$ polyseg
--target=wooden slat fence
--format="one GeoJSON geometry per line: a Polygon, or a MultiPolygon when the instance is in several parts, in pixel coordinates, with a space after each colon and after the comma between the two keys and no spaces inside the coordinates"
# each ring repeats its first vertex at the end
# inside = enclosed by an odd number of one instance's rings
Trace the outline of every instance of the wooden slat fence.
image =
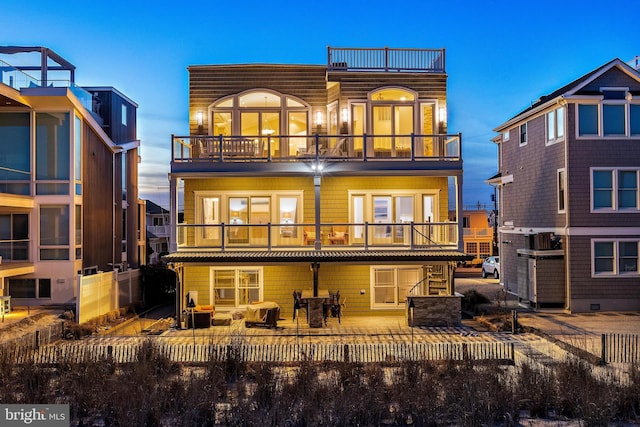
{"type": "Polygon", "coordinates": [[[18,360],[27,356],[29,353],[42,346],[47,346],[63,338],[64,330],[64,325],[62,321],[60,324],[50,325],[11,340],[0,343],[0,355],[8,360],[18,360]]]}
{"type": "MultiPolygon", "coordinates": [[[[157,343],[153,344],[154,349],[173,361],[184,363],[203,363],[211,360],[220,361],[231,359],[248,362],[292,362],[315,361],[356,362],[388,362],[428,360],[489,360],[514,362],[514,349],[512,344],[499,342],[480,342],[478,343],[415,343],[337,344],[253,344],[228,345],[220,344],[204,345],[157,343]]],[[[31,356],[35,363],[82,362],[95,361],[110,357],[117,363],[131,363],[137,360],[140,344],[120,344],[110,345],[102,344],[67,343],[59,345],[43,347],[38,350],[20,358],[18,362],[24,362],[31,356]]]]}
{"type": "Polygon", "coordinates": [[[601,351],[602,349],[601,359],[607,363],[640,363],[640,335],[624,334],[603,334],[602,337],[601,351]]]}

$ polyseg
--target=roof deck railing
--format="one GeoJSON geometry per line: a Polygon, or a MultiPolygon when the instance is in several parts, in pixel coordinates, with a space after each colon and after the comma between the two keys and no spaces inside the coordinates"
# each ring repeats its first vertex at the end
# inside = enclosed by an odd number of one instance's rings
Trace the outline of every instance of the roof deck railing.
{"type": "Polygon", "coordinates": [[[338,48],[328,46],[328,71],[364,71],[399,72],[445,73],[445,49],[421,49],[399,48],[338,48]]]}

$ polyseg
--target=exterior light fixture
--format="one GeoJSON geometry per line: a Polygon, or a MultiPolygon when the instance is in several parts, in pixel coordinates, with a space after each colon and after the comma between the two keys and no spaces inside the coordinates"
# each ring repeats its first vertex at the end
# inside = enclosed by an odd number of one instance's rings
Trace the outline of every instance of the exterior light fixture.
{"type": "Polygon", "coordinates": [[[323,122],[323,115],[322,111],[317,111],[316,114],[316,125],[321,126],[323,122]]]}
{"type": "Polygon", "coordinates": [[[439,121],[443,123],[446,123],[447,119],[447,110],[445,106],[439,108],[439,121]]]}
{"type": "Polygon", "coordinates": [[[311,166],[311,167],[313,171],[317,171],[319,172],[323,170],[323,165],[320,163],[313,163],[311,166]]]}
{"type": "Polygon", "coordinates": [[[196,114],[196,118],[198,126],[202,126],[203,124],[203,113],[202,111],[198,111],[196,114]]]}
{"type": "Polygon", "coordinates": [[[343,123],[344,123],[348,122],[349,114],[348,115],[348,110],[347,108],[343,108],[341,112],[341,119],[343,123]]]}

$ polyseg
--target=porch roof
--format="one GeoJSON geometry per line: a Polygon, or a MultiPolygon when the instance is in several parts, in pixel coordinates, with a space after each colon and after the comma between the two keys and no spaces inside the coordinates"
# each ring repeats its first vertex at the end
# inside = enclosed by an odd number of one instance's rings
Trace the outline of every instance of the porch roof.
{"type": "Polygon", "coordinates": [[[442,261],[467,261],[472,260],[474,256],[453,250],[369,250],[365,251],[355,250],[292,250],[290,251],[236,251],[214,252],[179,252],[170,254],[163,257],[164,262],[209,263],[249,263],[318,262],[409,262],[442,261]]]}

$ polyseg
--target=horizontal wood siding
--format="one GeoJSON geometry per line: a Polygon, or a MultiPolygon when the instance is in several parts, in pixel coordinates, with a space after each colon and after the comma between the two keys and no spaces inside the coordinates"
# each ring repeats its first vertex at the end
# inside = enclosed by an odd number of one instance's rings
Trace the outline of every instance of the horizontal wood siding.
{"type": "Polygon", "coordinates": [[[267,266],[264,267],[264,300],[277,302],[281,309],[281,317],[286,318],[292,318],[293,312],[293,290],[312,289],[313,275],[309,264],[305,263],[304,264],[267,266]]]}
{"type": "MultiPolygon", "coordinates": [[[[312,107],[319,107],[326,108],[327,102],[326,77],[326,67],[314,65],[276,65],[245,64],[241,65],[216,65],[194,66],[189,67],[189,87],[190,111],[206,111],[211,104],[220,98],[252,89],[269,89],[284,94],[296,96],[308,103],[312,107]]],[[[193,120],[190,125],[191,133],[198,133],[198,124],[193,120]]],[[[208,128],[208,118],[205,114],[203,127],[208,128]]],[[[195,114],[190,114],[191,119],[195,120],[195,114]]]]}
{"type": "MultiPolygon", "coordinates": [[[[341,299],[346,299],[345,315],[352,316],[377,314],[382,315],[400,315],[404,310],[404,306],[391,310],[370,310],[370,265],[343,265],[322,263],[319,269],[319,289],[326,289],[332,291],[340,291],[341,299]],[[365,294],[359,293],[363,289],[365,294]]],[[[263,300],[277,302],[281,309],[281,317],[291,318],[293,314],[293,290],[313,289],[313,276],[308,263],[299,263],[288,265],[264,266],[264,287],[263,300]]],[[[210,266],[185,266],[184,283],[185,294],[190,291],[198,291],[198,303],[202,305],[213,304],[210,298],[210,266]]]]}
{"type": "Polygon", "coordinates": [[[314,190],[312,177],[304,178],[285,178],[279,177],[275,178],[263,177],[256,178],[244,177],[237,178],[188,179],[185,180],[184,203],[184,211],[185,221],[190,224],[197,223],[195,209],[195,192],[198,191],[225,192],[229,191],[242,192],[247,196],[254,194],[276,193],[279,191],[303,191],[303,209],[305,222],[313,222],[314,214],[314,190]]]}
{"type": "Polygon", "coordinates": [[[513,175],[513,185],[502,186],[503,198],[509,202],[502,205],[503,211],[502,215],[505,221],[512,221],[516,227],[564,227],[564,214],[558,214],[557,170],[564,167],[564,141],[549,146],[545,145],[546,139],[546,116],[542,115],[527,121],[527,144],[520,146],[519,141],[519,127],[515,127],[510,130],[510,140],[501,143],[503,175],[513,175]]]}
{"type": "MultiPolygon", "coordinates": [[[[591,277],[591,236],[568,236],[568,242],[570,253],[569,266],[571,273],[571,288],[570,290],[572,299],[587,299],[594,303],[605,304],[607,299],[619,299],[640,301],[640,289],[638,277],[618,278],[591,277]]],[[[620,238],[628,238],[628,236],[615,236],[608,236],[613,239],[620,238]]]]}
{"type": "MultiPolygon", "coordinates": [[[[375,177],[341,177],[327,176],[322,178],[321,189],[321,222],[326,223],[336,222],[341,223],[349,222],[349,209],[348,190],[355,190],[382,193],[394,194],[392,190],[439,190],[439,198],[440,220],[448,219],[448,182],[446,177],[375,177]]],[[[185,179],[184,206],[185,221],[192,224],[198,221],[195,215],[195,191],[223,192],[228,191],[241,191],[246,195],[257,194],[264,192],[276,193],[280,191],[303,190],[304,223],[315,223],[315,195],[312,177],[306,178],[270,178],[266,177],[256,178],[240,178],[185,179]]]]}
{"type": "MultiPolygon", "coordinates": [[[[212,305],[213,303],[210,293],[210,266],[186,266],[184,269],[184,281],[183,285],[185,298],[187,293],[190,291],[198,291],[198,305],[212,305]]],[[[184,305],[186,302],[182,301],[184,305]]]]}
{"type": "Polygon", "coordinates": [[[446,100],[446,84],[447,76],[443,74],[405,73],[377,73],[355,72],[331,72],[328,76],[328,82],[340,82],[340,92],[342,100],[351,99],[366,99],[369,92],[376,89],[387,86],[392,86],[408,88],[418,93],[418,97],[422,99],[435,99],[443,101],[446,100]]]}
{"type": "Polygon", "coordinates": [[[327,176],[322,178],[321,195],[321,222],[329,223],[334,222],[349,222],[349,204],[348,195],[348,190],[368,192],[374,192],[381,195],[386,192],[390,195],[394,194],[392,190],[439,190],[440,198],[439,203],[440,219],[445,221],[448,217],[448,184],[447,177],[340,177],[327,176]]]}

